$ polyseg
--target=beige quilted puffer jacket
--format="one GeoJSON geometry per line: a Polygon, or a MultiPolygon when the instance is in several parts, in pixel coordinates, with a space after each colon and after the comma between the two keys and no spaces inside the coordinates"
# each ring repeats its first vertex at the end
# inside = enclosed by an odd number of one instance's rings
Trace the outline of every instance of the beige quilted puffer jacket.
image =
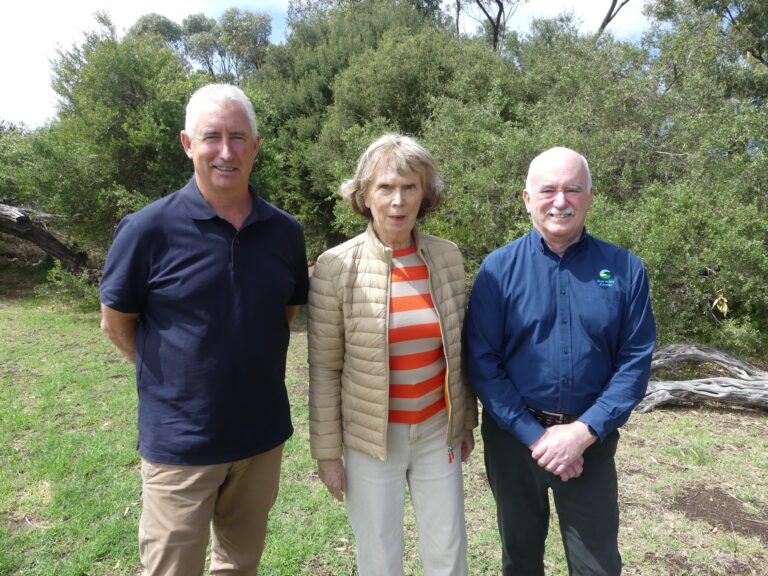
{"type": "MultiPolygon", "coordinates": [[[[312,457],[319,460],[342,458],[342,445],[385,461],[389,398],[388,383],[388,327],[389,281],[392,250],[381,244],[370,223],[366,232],[323,253],[316,262],[310,285],[308,316],[310,440],[312,457]]],[[[457,448],[466,432],[477,426],[477,401],[467,385],[462,363],[462,326],[465,310],[465,282],[462,256],[454,243],[414,231],[417,252],[429,268],[431,291],[440,321],[447,364],[447,399],[449,422],[446,444],[457,448]]]]}

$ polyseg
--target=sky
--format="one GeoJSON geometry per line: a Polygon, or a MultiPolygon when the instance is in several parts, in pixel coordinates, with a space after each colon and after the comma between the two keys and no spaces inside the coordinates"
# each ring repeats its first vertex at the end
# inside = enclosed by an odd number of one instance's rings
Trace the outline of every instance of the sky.
{"type": "MultiPolygon", "coordinates": [[[[35,128],[43,125],[56,114],[56,96],[51,87],[51,61],[57,57],[57,50],[66,50],[82,42],[83,33],[97,29],[94,14],[98,11],[107,12],[121,37],[142,14],[158,13],[180,24],[189,14],[204,13],[209,17],[217,18],[227,9],[233,7],[267,13],[272,16],[272,42],[283,42],[286,36],[287,0],[232,0],[226,3],[219,0],[79,0],[72,2],[57,0],[21,0],[3,3],[0,13],[4,24],[0,40],[0,69],[5,80],[0,90],[0,120],[35,128]]],[[[509,23],[510,29],[525,32],[532,18],[553,17],[564,12],[572,12],[581,23],[582,33],[594,32],[600,24],[610,4],[610,0],[530,0],[519,7],[509,23]]],[[[608,28],[617,38],[634,41],[638,39],[648,25],[642,14],[643,0],[629,0],[608,28]]],[[[477,23],[469,21],[462,24],[463,31],[470,33],[477,23]]]]}

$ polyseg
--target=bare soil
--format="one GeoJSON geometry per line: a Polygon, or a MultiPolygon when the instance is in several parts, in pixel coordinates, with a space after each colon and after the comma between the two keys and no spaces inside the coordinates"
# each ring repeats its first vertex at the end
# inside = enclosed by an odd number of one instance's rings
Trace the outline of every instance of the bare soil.
{"type": "Polygon", "coordinates": [[[694,486],[674,499],[672,503],[672,508],[682,513],[688,518],[707,522],[715,529],[731,532],[737,532],[743,535],[757,537],[768,546],[768,516],[765,512],[759,516],[746,512],[743,503],[739,500],[717,487],[694,486]]]}

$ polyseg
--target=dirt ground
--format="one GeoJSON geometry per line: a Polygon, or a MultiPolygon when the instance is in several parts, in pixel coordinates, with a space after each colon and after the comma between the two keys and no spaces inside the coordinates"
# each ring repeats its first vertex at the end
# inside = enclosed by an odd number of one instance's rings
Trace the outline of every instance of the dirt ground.
{"type": "Polygon", "coordinates": [[[701,486],[695,486],[676,498],[672,504],[672,508],[684,514],[689,518],[705,521],[715,529],[737,532],[746,536],[754,536],[760,538],[768,547],[768,517],[752,515],[745,511],[741,502],[717,487],[709,488],[701,486]]]}
{"type": "MultiPolygon", "coordinates": [[[[757,537],[768,546],[768,515],[756,516],[745,511],[742,502],[717,487],[693,486],[672,501],[671,508],[683,514],[690,519],[707,522],[713,530],[728,533],[735,532],[746,536],[757,537]]],[[[668,576],[682,576],[690,574],[705,574],[713,576],[762,576],[768,572],[760,571],[733,557],[723,557],[713,564],[710,570],[703,569],[700,565],[696,566],[690,565],[684,557],[670,555],[664,558],[654,558],[657,563],[666,567],[668,576]]]]}

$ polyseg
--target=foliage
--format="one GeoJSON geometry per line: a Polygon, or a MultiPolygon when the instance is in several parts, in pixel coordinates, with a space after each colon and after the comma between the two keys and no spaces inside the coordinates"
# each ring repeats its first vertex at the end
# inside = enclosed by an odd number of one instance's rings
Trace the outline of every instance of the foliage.
{"type": "Polygon", "coordinates": [[[601,210],[599,216],[604,219],[599,228],[620,231],[607,235],[614,240],[631,247],[643,258],[651,282],[654,309],[659,327],[660,344],[691,341],[709,343],[720,348],[748,352],[750,356],[767,345],[768,291],[764,281],[768,274],[768,257],[764,244],[768,237],[768,227],[754,205],[743,203],[726,189],[719,189],[719,194],[706,197],[696,192],[702,188],[700,183],[688,181],[665,185],[655,185],[644,190],[637,210],[630,214],[619,208],[601,210]],[[728,313],[725,317],[713,304],[721,294],[728,300],[728,313]],[[749,336],[740,346],[732,336],[739,332],[749,336]],[[754,240],[744,241],[748,236],[754,236],[754,240]]]}
{"type": "Polygon", "coordinates": [[[47,273],[47,283],[36,287],[35,292],[40,295],[55,298],[59,303],[67,308],[84,312],[92,312],[99,309],[99,290],[87,273],[74,274],[64,269],[57,259],[47,273]]]}
{"type": "MultiPolygon", "coordinates": [[[[291,34],[284,46],[276,46],[268,53],[266,64],[255,74],[252,85],[274,108],[274,116],[264,119],[263,147],[271,156],[257,160],[258,170],[266,170],[276,177],[269,181],[263,180],[263,194],[300,218],[307,233],[310,258],[314,258],[327,247],[342,240],[342,236],[331,226],[339,181],[329,183],[329,175],[338,161],[340,150],[319,141],[335,98],[335,83],[338,75],[348,68],[354,58],[379,46],[387,34],[408,37],[425,28],[435,27],[436,23],[422,15],[411,3],[394,0],[362,0],[358,2],[341,2],[331,9],[324,3],[295,3],[291,26],[291,34]],[[273,165],[267,166],[265,161],[273,161],[273,165]]],[[[344,157],[353,162],[365,146],[344,157]]]]}
{"type": "Polygon", "coordinates": [[[259,68],[264,62],[269,44],[269,37],[271,33],[271,19],[268,14],[231,8],[224,11],[218,21],[201,14],[192,15],[184,20],[182,35],[183,54],[192,62],[207,72],[212,82],[231,82],[244,80],[249,73],[259,68]]]}
{"type": "Polygon", "coordinates": [[[120,41],[109,19],[103,15],[98,18],[101,29],[87,33],[83,44],[61,52],[53,67],[54,86],[60,98],[60,112],[57,121],[32,135],[34,167],[29,177],[31,186],[46,193],[38,196],[39,207],[69,216],[71,225],[83,238],[103,247],[110,237],[114,225],[125,213],[125,207],[134,208],[177,189],[191,174],[187,159],[177,140],[186,101],[198,81],[159,38],[128,36],[120,41]]]}
{"type": "Polygon", "coordinates": [[[166,17],[155,13],[151,13],[140,17],[128,31],[127,36],[149,37],[154,36],[158,37],[170,47],[175,50],[179,50],[183,47],[184,32],[183,28],[178,24],[166,17]]]}
{"type": "Polygon", "coordinates": [[[514,91],[512,76],[503,64],[479,42],[467,42],[443,32],[426,29],[402,39],[399,30],[387,32],[379,45],[364,52],[353,58],[344,72],[338,75],[334,85],[334,103],[329,115],[335,116],[342,129],[379,117],[384,118],[398,130],[410,134],[420,134],[424,120],[429,118],[432,98],[445,97],[466,102],[482,102],[494,88],[504,91],[514,91]]]}
{"type": "Polygon", "coordinates": [[[531,135],[512,120],[505,120],[505,94],[497,89],[482,103],[464,102],[446,98],[436,101],[434,113],[428,122],[424,134],[424,143],[434,152],[448,186],[445,203],[424,225],[425,231],[450,239],[460,246],[466,259],[465,268],[472,279],[483,258],[491,251],[525,233],[531,226],[522,201],[522,190],[528,163],[537,151],[531,142],[531,135]]]}
{"type": "Polygon", "coordinates": [[[18,126],[0,120],[0,167],[0,203],[15,205],[22,205],[28,203],[27,188],[24,181],[25,167],[32,162],[29,146],[29,138],[23,126],[18,126]]]}
{"type": "Polygon", "coordinates": [[[673,23],[677,25],[689,15],[710,15],[718,19],[720,31],[732,46],[744,54],[752,57],[763,65],[768,67],[768,3],[764,0],[659,0],[652,7],[651,13],[659,20],[673,23]]]}

